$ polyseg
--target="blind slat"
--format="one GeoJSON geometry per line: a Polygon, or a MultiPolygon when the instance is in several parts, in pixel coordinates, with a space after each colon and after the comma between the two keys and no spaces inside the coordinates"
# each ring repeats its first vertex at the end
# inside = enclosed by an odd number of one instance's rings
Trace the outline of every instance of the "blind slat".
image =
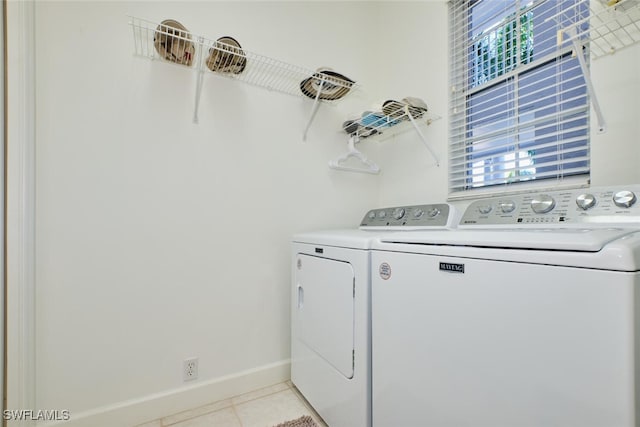
{"type": "MultiPolygon", "coordinates": [[[[491,124],[492,133],[511,133],[512,130],[525,128],[533,125],[547,122],[553,120],[558,121],[563,116],[574,114],[580,111],[587,110],[585,103],[586,94],[580,92],[578,95],[568,98],[564,98],[559,102],[543,104],[547,98],[540,98],[541,105],[534,109],[529,109],[530,106],[536,104],[526,104],[522,106],[516,120],[515,111],[512,116],[500,111],[484,117],[479,117],[473,120],[467,120],[465,128],[459,127],[453,130],[452,137],[463,135],[469,135],[468,129],[473,129],[482,130],[484,124],[491,124]],[[563,109],[558,112],[558,104],[569,105],[577,105],[576,107],[563,109]],[[530,120],[528,117],[534,117],[530,120]],[[553,112],[550,114],[546,112],[553,112]]],[[[467,136],[467,142],[473,143],[477,139],[486,139],[489,132],[485,131],[476,136],[467,136]]],[[[508,104],[503,104],[496,107],[505,109],[509,107],[508,104]]]]}
{"type": "Polygon", "coordinates": [[[501,129],[492,132],[488,132],[474,137],[468,136],[464,138],[465,134],[460,134],[459,142],[450,144],[450,150],[452,154],[461,149],[469,150],[471,146],[479,146],[488,144],[495,140],[492,146],[497,149],[503,146],[499,142],[501,138],[535,132],[536,135],[547,137],[549,133],[545,132],[550,128],[558,128],[564,131],[573,129],[585,128],[589,110],[587,106],[580,106],[575,108],[564,111],[562,115],[553,113],[548,115],[539,116],[529,120],[522,120],[519,122],[515,122],[510,126],[505,126],[501,129]],[[566,125],[576,120],[581,120],[585,122],[585,125],[576,124],[567,129],[566,125]]]}
{"type": "Polygon", "coordinates": [[[557,45],[556,34],[562,28],[555,17],[561,16],[563,20],[588,17],[588,0],[546,0],[506,2],[451,0],[449,6],[451,55],[450,59],[449,152],[449,192],[452,198],[473,189],[548,178],[559,179],[570,175],[589,174],[589,100],[585,81],[579,63],[571,54],[572,47],[567,42],[557,45]]]}
{"type": "MultiPolygon", "coordinates": [[[[537,179],[546,179],[550,178],[557,179],[562,179],[568,176],[573,176],[584,173],[585,169],[581,167],[576,168],[565,168],[558,172],[556,171],[540,173],[535,175],[524,175],[509,177],[490,179],[483,181],[482,184],[476,187],[486,187],[491,185],[504,184],[514,184],[520,177],[522,181],[529,181],[537,179]]],[[[466,188],[466,183],[450,183],[450,185],[461,189],[466,188]]]]}
{"type": "MultiPolygon", "coordinates": [[[[489,167],[493,170],[501,170],[501,166],[507,165],[516,162],[523,163],[522,168],[525,169],[529,169],[533,167],[538,168],[542,168],[548,166],[555,166],[559,160],[553,160],[553,157],[560,158],[564,161],[573,160],[578,157],[570,157],[569,155],[588,151],[583,147],[575,147],[561,150],[552,154],[530,155],[523,155],[529,150],[524,150],[516,152],[509,153],[515,157],[511,158],[505,155],[502,161],[491,162],[488,166],[484,164],[479,167],[489,167]],[[516,159],[515,154],[523,154],[516,159]],[[543,161],[544,157],[549,160],[543,161]]],[[[453,167],[464,165],[465,167],[468,165],[470,169],[476,169],[472,164],[481,162],[486,159],[472,159],[464,162],[452,163],[453,167]]],[[[469,176],[477,175],[477,172],[472,172],[469,176]]],[[[577,156],[581,158],[584,156],[577,156]]]]}

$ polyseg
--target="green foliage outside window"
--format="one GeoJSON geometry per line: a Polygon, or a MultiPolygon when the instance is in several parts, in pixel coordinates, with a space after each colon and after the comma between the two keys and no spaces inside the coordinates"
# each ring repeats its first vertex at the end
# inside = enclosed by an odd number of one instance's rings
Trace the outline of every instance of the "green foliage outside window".
{"type": "Polygon", "coordinates": [[[505,19],[506,23],[498,27],[480,34],[473,46],[475,55],[473,67],[474,77],[472,81],[474,87],[487,82],[512,70],[519,64],[526,64],[533,60],[533,14],[529,12],[520,16],[520,25],[518,26],[515,16],[505,19]],[[518,32],[520,44],[520,58],[518,58],[518,32]]]}

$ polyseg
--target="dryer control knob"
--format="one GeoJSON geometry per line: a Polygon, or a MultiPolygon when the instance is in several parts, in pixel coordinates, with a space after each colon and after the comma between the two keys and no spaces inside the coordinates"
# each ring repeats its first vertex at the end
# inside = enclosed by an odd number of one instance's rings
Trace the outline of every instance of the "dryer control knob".
{"type": "Polygon", "coordinates": [[[386,211],[383,210],[378,212],[378,218],[382,219],[385,218],[386,218],[386,211]]]}
{"type": "Polygon", "coordinates": [[[508,201],[506,202],[502,202],[499,204],[500,208],[503,213],[510,213],[514,211],[516,206],[514,201],[508,201]]]}
{"type": "Polygon", "coordinates": [[[478,206],[478,212],[481,214],[487,214],[491,212],[493,208],[492,205],[482,205],[478,206]]]}
{"type": "Polygon", "coordinates": [[[544,195],[539,195],[533,198],[531,202],[531,206],[532,210],[536,213],[546,213],[551,211],[555,206],[555,200],[551,196],[543,194],[544,195]]]}
{"type": "Polygon", "coordinates": [[[403,208],[396,208],[393,212],[393,217],[397,220],[399,220],[404,217],[405,213],[405,209],[403,208]]]}
{"type": "Polygon", "coordinates": [[[576,203],[579,208],[583,210],[587,210],[595,206],[596,202],[596,197],[592,194],[584,193],[586,194],[580,194],[576,199],[576,203]]]}
{"type": "Polygon", "coordinates": [[[375,211],[370,211],[368,214],[368,218],[371,220],[375,219],[376,218],[376,214],[375,211]]]}
{"type": "Polygon", "coordinates": [[[417,218],[421,218],[424,214],[424,210],[421,208],[417,208],[413,210],[413,217],[417,219],[417,218]]]}
{"type": "Polygon", "coordinates": [[[614,203],[619,207],[628,208],[632,206],[637,200],[636,195],[632,191],[624,190],[618,192],[614,194],[613,199],[614,203]]]}
{"type": "Polygon", "coordinates": [[[434,207],[434,208],[429,209],[427,213],[429,217],[434,218],[438,216],[441,212],[439,209],[434,207]]]}

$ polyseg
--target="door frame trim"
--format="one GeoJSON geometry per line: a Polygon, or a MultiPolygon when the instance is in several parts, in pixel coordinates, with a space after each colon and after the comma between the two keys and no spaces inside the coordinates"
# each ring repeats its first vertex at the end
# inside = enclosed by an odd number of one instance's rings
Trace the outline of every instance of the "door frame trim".
{"type": "Polygon", "coordinates": [[[35,160],[36,111],[35,92],[35,1],[11,1],[5,3],[5,90],[5,180],[5,228],[5,284],[6,288],[5,337],[5,364],[6,368],[5,387],[6,409],[36,409],[35,394],[36,372],[35,343],[35,160]]]}

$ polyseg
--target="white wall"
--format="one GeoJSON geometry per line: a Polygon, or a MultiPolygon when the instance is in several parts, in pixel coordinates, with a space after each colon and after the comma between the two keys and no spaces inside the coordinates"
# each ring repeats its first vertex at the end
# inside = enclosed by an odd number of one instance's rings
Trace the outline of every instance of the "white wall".
{"type": "MultiPolygon", "coordinates": [[[[289,356],[289,239],[294,232],[318,228],[352,227],[370,206],[439,202],[447,197],[447,85],[448,79],[447,2],[148,2],[37,2],[37,17],[37,201],[36,223],[37,351],[37,407],[70,409],[78,418],[98,414],[131,406],[129,421],[198,404],[192,392],[199,384],[230,385],[226,390],[210,388],[196,398],[213,399],[217,393],[233,393],[285,375],[289,356]],[[307,101],[205,74],[198,124],[192,122],[196,74],[172,65],[135,58],[126,13],[154,21],[174,17],[195,33],[211,38],[231,34],[247,49],[309,68],[329,66],[361,82],[362,89],[334,107],[322,106],[305,143],[300,138],[312,105],[307,101]],[[420,96],[441,119],[422,130],[441,160],[439,168],[415,133],[409,132],[383,142],[364,142],[357,146],[383,167],[381,176],[342,173],[327,169],[326,162],[344,152],[346,139],[339,126],[345,119],[387,99],[399,99],[407,96],[420,96]],[[192,356],[200,357],[200,381],[186,387],[181,378],[182,359],[192,356]],[[161,400],[183,390],[192,400],[161,400]],[[162,401],[162,407],[140,403],[162,401]]],[[[592,138],[592,175],[594,184],[640,181],[638,150],[639,48],[635,47],[594,63],[594,79],[610,131],[592,138]]]]}
{"type": "MultiPolygon", "coordinates": [[[[360,81],[364,88],[376,71],[368,61],[371,3],[343,3],[337,8],[318,3],[122,2],[38,2],[36,6],[37,87],[36,342],[37,407],[68,409],[80,425],[98,425],[97,418],[81,418],[149,399],[250,372],[224,393],[239,392],[288,378],[289,338],[290,237],[297,231],[328,227],[352,227],[377,200],[378,176],[330,171],[326,162],[346,151],[346,137],[340,127],[348,112],[362,107],[366,94],[355,94],[335,108],[322,105],[305,143],[300,138],[313,104],[307,99],[278,93],[206,74],[200,105],[200,124],[192,123],[196,73],[171,64],[133,57],[133,40],[127,14],[158,22],[166,18],[178,19],[194,33],[213,39],[228,34],[238,39],[245,49],[308,68],[329,66],[360,81]],[[199,358],[199,379],[195,384],[182,382],[182,360],[194,356],[199,358]]],[[[201,403],[195,399],[162,407],[160,412],[171,412],[201,403]]],[[[139,412],[127,421],[143,421],[145,414],[139,412]]],[[[214,400],[215,392],[199,398],[214,400]]]]}
{"type": "Polygon", "coordinates": [[[595,113],[592,108],[591,120],[592,124],[591,153],[591,181],[593,185],[608,185],[640,182],[640,111],[640,47],[639,43],[609,56],[602,57],[592,61],[591,72],[595,89],[607,127],[606,133],[597,134],[597,121],[595,113]]]}

